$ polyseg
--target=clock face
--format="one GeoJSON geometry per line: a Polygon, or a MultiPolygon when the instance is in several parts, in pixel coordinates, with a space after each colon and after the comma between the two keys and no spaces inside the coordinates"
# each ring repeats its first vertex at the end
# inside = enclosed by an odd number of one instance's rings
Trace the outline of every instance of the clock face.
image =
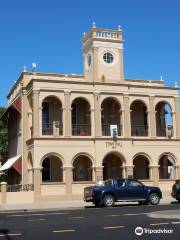
{"type": "Polygon", "coordinates": [[[113,54],[112,53],[107,51],[107,53],[106,51],[103,55],[103,59],[105,63],[109,64],[113,62],[114,58],[113,54]]]}

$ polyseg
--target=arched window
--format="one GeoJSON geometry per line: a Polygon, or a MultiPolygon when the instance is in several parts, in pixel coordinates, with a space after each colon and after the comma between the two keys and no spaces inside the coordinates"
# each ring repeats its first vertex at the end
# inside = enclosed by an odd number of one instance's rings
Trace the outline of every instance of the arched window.
{"type": "Polygon", "coordinates": [[[143,155],[139,155],[135,157],[133,161],[134,166],[133,173],[135,179],[149,179],[149,163],[148,159],[144,156],[143,155]]]}
{"type": "Polygon", "coordinates": [[[155,110],[156,112],[156,136],[163,137],[167,137],[165,136],[171,137],[173,134],[173,128],[172,111],[171,107],[168,103],[164,102],[159,102],[156,106],[155,110]]]}
{"type": "Polygon", "coordinates": [[[73,165],[73,181],[92,181],[92,162],[87,156],[83,155],[82,155],[80,156],[79,156],[74,160],[73,165]]]}
{"type": "Polygon", "coordinates": [[[165,155],[161,157],[159,161],[159,178],[162,179],[174,179],[175,177],[175,167],[174,169],[175,162],[173,158],[169,155],[165,155]]]}
{"type": "Polygon", "coordinates": [[[122,173],[122,168],[123,162],[120,157],[115,154],[112,153],[108,155],[104,158],[103,163],[103,180],[106,180],[114,178],[122,178],[123,174],[122,173]]]}
{"type": "Polygon", "coordinates": [[[131,136],[148,136],[148,127],[147,112],[147,108],[145,104],[142,101],[138,100],[137,100],[132,103],[130,108],[131,110],[131,136]]]}
{"type": "Polygon", "coordinates": [[[46,97],[42,103],[42,135],[61,135],[63,134],[63,130],[62,113],[62,105],[60,101],[55,97],[51,96],[47,97],[46,97]]]}
{"type": "Polygon", "coordinates": [[[71,106],[71,111],[72,129],[72,135],[75,136],[90,136],[91,134],[91,115],[90,106],[88,102],[85,99],[81,98],[76,98],[73,102],[71,106]]]}
{"type": "Polygon", "coordinates": [[[113,131],[116,131],[116,135],[121,136],[122,134],[121,115],[121,110],[120,112],[121,107],[119,103],[115,99],[111,98],[107,98],[102,102],[101,107],[102,111],[101,112],[101,117],[102,135],[105,136],[113,136],[113,131]],[[114,129],[116,130],[113,130],[114,129]]]}
{"type": "Polygon", "coordinates": [[[42,165],[42,182],[62,182],[63,180],[63,175],[62,162],[58,157],[51,155],[43,160],[42,165]]]}

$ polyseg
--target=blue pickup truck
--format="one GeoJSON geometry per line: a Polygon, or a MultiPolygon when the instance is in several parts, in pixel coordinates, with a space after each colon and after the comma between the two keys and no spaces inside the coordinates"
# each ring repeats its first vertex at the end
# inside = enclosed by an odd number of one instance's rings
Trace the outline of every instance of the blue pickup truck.
{"type": "Polygon", "coordinates": [[[109,179],[111,180],[104,181],[103,184],[99,186],[97,185],[84,188],[84,201],[93,203],[98,207],[103,206],[110,207],[114,206],[115,202],[120,201],[124,201],[137,202],[140,204],[148,204],[155,205],[159,204],[160,200],[162,197],[162,193],[160,189],[158,187],[146,186],[139,181],[138,181],[134,179],[109,179]]]}

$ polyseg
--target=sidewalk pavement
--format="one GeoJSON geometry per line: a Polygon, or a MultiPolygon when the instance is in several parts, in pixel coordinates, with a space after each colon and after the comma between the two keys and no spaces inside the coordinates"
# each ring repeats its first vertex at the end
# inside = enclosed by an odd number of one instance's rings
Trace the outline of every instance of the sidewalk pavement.
{"type": "MultiPolygon", "coordinates": [[[[0,207],[0,212],[7,211],[17,211],[15,210],[22,211],[43,210],[62,209],[75,209],[89,207],[93,206],[93,204],[91,203],[87,203],[82,200],[76,200],[68,201],[70,200],[64,201],[54,201],[50,200],[52,201],[33,202],[32,203],[14,204],[1,204],[0,207]]],[[[174,202],[177,202],[169,195],[164,195],[160,202],[161,205],[170,204],[174,202]]],[[[129,202],[119,202],[121,203],[116,203],[120,205],[125,205],[131,203],[129,202]]],[[[137,204],[137,202],[130,202],[133,204],[137,204]]]]}

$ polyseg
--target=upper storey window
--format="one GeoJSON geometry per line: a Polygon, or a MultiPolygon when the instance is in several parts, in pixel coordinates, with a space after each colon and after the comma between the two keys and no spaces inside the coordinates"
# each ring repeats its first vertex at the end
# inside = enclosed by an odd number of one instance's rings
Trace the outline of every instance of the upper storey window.
{"type": "Polygon", "coordinates": [[[112,63],[114,58],[112,53],[108,52],[105,52],[103,56],[103,60],[107,63],[112,63]]]}

